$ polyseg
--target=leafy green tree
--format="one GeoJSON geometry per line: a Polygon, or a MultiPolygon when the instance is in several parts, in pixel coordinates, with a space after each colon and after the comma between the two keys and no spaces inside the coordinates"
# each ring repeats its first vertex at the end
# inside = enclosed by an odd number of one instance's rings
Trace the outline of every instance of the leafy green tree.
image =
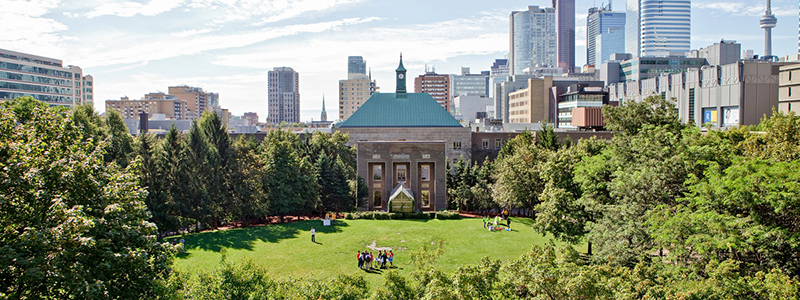
{"type": "Polygon", "coordinates": [[[540,197],[541,193],[544,188],[544,182],[542,179],[542,166],[550,154],[550,151],[531,144],[526,145],[528,146],[516,148],[515,152],[498,160],[496,165],[497,169],[493,197],[498,206],[511,209],[516,208],[525,208],[532,214],[534,208],[540,201],[540,197]]]}
{"type": "Polygon", "coordinates": [[[297,137],[288,132],[273,131],[268,134],[267,139],[262,143],[263,153],[263,159],[265,163],[264,181],[270,205],[270,211],[280,217],[282,222],[284,216],[292,214],[305,214],[314,210],[319,198],[317,183],[317,174],[312,164],[305,158],[299,157],[297,153],[297,137]]]}
{"type": "Polygon", "coordinates": [[[231,174],[229,185],[231,192],[228,208],[230,215],[243,219],[246,225],[249,225],[249,220],[259,218],[267,215],[269,211],[269,205],[261,177],[264,170],[264,164],[257,153],[258,143],[251,139],[247,139],[241,137],[234,143],[233,148],[235,154],[230,168],[231,174]]]}
{"type": "Polygon", "coordinates": [[[89,103],[84,105],[77,105],[72,110],[72,118],[76,125],[83,127],[84,139],[103,140],[106,135],[103,119],[95,112],[93,106],[89,103]]]}
{"type": "Polygon", "coordinates": [[[0,191],[0,257],[0,297],[14,299],[41,299],[156,298],[156,292],[169,275],[172,249],[156,240],[156,226],[147,221],[146,192],[139,186],[137,173],[141,165],[137,160],[124,169],[104,161],[105,142],[83,140],[82,128],[75,123],[68,112],[34,103],[35,109],[24,112],[20,121],[14,110],[6,106],[0,107],[0,191]]]}
{"type": "Polygon", "coordinates": [[[545,123],[540,130],[536,132],[535,139],[535,144],[541,148],[553,151],[557,151],[560,146],[557,136],[552,125],[545,123]]]}

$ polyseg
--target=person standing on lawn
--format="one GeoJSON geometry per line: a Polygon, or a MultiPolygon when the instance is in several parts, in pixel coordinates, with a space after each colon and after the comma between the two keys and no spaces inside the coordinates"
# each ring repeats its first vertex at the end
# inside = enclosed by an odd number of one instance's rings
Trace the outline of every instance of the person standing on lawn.
{"type": "Polygon", "coordinates": [[[390,263],[390,267],[393,267],[393,252],[390,250],[388,254],[388,262],[390,263]]]}
{"type": "Polygon", "coordinates": [[[315,229],[313,226],[310,231],[311,233],[311,241],[316,243],[315,238],[315,229]]]}

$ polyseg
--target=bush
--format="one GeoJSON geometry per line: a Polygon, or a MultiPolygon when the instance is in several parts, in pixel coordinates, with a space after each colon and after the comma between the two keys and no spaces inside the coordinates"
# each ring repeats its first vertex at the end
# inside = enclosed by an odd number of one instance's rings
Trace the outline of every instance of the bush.
{"type": "Polygon", "coordinates": [[[453,219],[460,219],[460,214],[456,211],[439,211],[435,213],[435,218],[438,219],[442,220],[453,219]]]}
{"type": "Polygon", "coordinates": [[[425,220],[430,219],[438,219],[442,220],[453,219],[460,219],[458,212],[452,211],[426,212],[414,212],[410,213],[396,212],[372,211],[365,211],[363,212],[352,212],[344,214],[344,218],[348,220],[368,219],[377,220],[390,220],[413,219],[425,220]]]}

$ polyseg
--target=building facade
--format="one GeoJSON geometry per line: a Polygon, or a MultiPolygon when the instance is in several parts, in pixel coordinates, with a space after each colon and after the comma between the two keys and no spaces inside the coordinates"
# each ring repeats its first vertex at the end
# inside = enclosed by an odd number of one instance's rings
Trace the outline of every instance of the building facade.
{"type": "Polygon", "coordinates": [[[508,94],[509,108],[509,123],[535,123],[544,122],[542,123],[552,122],[549,117],[550,105],[550,89],[553,84],[553,77],[543,77],[541,78],[532,78],[528,79],[526,87],[508,94]]]}
{"type": "Polygon", "coordinates": [[[452,81],[453,91],[452,96],[455,97],[461,95],[477,95],[488,96],[489,90],[488,84],[490,75],[489,71],[485,71],[478,74],[470,74],[470,67],[462,67],[462,71],[460,75],[452,75],[452,81]]]}
{"type": "Polygon", "coordinates": [[[636,57],[681,55],[690,51],[691,25],[691,0],[627,0],[625,37],[626,51],[636,57]]]}
{"type": "Polygon", "coordinates": [[[348,56],[348,75],[351,74],[356,74],[367,75],[366,65],[366,61],[364,60],[362,56],[348,56]]]}
{"type": "Polygon", "coordinates": [[[537,6],[528,6],[528,10],[524,11],[514,11],[510,13],[509,44],[510,75],[523,74],[526,69],[533,70],[543,68],[554,68],[558,67],[557,52],[558,47],[557,43],[556,16],[554,8],[541,8],[537,6]]]}
{"type": "Polygon", "coordinates": [[[366,75],[360,74],[349,74],[348,79],[339,81],[339,120],[346,120],[371,96],[380,91],[375,81],[366,75]]]}
{"type": "Polygon", "coordinates": [[[268,73],[268,123],[272,125],[277,125],[282,122],[291,123],[300,123],[300,106],[299,83],[299,73],[288,67],[276,67],[268,73]]]}
{"type": "Polygon", "coordinates": [[[8,50],[0,49],[0,101],[12,99],[23,96],[30,96],[50,105],[74,107],[76,105],[93,104],[93,77],[89,75],[84,76],[81,68],[71,65],[64,67],[61,60],[8,50]]]}
{"type": "Polygon", "coordinates": [[[564,73],[573,73],[575,66],[575,0],[552,0],[552,5],[555,10],[556,22],[556,32],[557,40],[556,44],[557,50],[557,67],[562,69],[564,73]]]}
{"type": "Polygon", "coordinates": [[[697,126],[708,124],[715,128],[758,124],[764,115],[770,116],[773,108],[779,108],[779,68],[787,63],[751,60],[738,62],[721,66],[705,66],[674,74],[665,74],[639,81],[629,81],[608,85],[610,101],[640,101],[649,96],[661,96],[667,99],[675,99],[679,116],[683,120],[697,126]]]}
{"type": "Polygon", "coordinates": [[[431,71],[419,76],[415,80],[415,93],[427,93],[446,110],[450,112],[450,103],[452,95],[451,75],[447,74],[437,74],[431,71]]]}
{"type": "MultiPolygon", "coordinates": [[[[593,87],[583,84],[576,84],[568,87],[567,91],[559,96],[558,100],[556,128],[576,129],[579,127],[593,127],[591,126],[586,126],[586,116],[596,116],[598,111],[594,110],[588,110],[588,115],[586,108],[595,108],[600,109],[605,104],[609,103],[608,92],[604,91],[602,87],[593,87]],[[581,121],[573,123],[576,119],[581,121]]],[[[600,120],[602,123],[602,114],[600,113],[600,120]]]]}
{"type": "Polygon", "coordinates": [[[587,65],[598,65],[609,59],[613,53],[625,53],[625,13],[611,11],[610,5],[601,8],[595,7],[589,9],[587,19],[587,34],[586,38],[587,46],[587,65]]]}
{"type": "Polygon", "coordinates": [[[214,108],[218,106],[219,96],[217,93],[212,93],[204,91],[201,87],[193,87],[186,85],[180,85],[178,86],[172,86],[168,87],[168,93],[178,99],[185,100],[189,111],[186,117],[189,119],[199,119],[205,111],[213,111],[214,108]]]}
{"type": "Polygon", "coordinates": [[[493,99],[482,95],[459,95],[454,98],[453,102],[454,106],[453,113],[454,117],[458,120],[468,122],[475,122],[477,118],[478,113],[483,112],[485,115],[488,111],[487,107],[492,107],[494,103],[493,99]]]}
{"type": "Polygon", "coordinates": [[[140,113],[147,113],[149,119],[162,120],[190,120],[188,116],[189,112],[187,102],[174,96],[159,92],[146,94],[141,100],[132,100],[127,97],[122,97],[118,100],[105,100],[105,111],[115,110],[119,112],[124,119],[139,119],[140,113]]]}
{"type": "Polygon", "coordinates": [[[794,64],[790,65],[787,65],[780,67],[779,83],[779,100],[778,109],[782,112],[786,113],[793,112],[796,114],[800,115],[800,64],[794,64]]]}

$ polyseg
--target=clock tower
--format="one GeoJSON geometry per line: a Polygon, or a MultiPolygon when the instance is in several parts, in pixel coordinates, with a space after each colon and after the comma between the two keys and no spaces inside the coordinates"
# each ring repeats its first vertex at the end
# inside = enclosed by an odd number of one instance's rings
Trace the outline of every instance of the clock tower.
{"type": "Polygon", "coordinates": [[[403,65],[402,58],[402,53],[400,56],[400,62],[398,67],[396,70],[396,93],[399,94],[405,94],[407,93],[406,86],[406,70],[403,65]]]}

